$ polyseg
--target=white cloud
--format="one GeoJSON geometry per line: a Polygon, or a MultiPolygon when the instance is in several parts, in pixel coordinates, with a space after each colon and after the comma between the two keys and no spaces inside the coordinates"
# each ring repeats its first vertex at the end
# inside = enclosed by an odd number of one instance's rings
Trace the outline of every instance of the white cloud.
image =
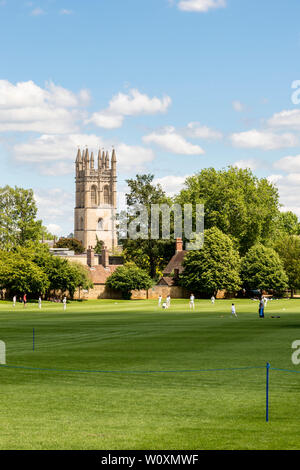
{"type": "Polygon", "coordinates": [[[261,166],[261,162],[259,160],[255,159],[242,159],[240,160],[235,162],[233,165],[240,169],[246,169],[248,168],[253,171],[260,167],[261,166]]]}
{"type": "Polygon", "coordinates": [[[61,226],[56,224],[51,223],[47,225],[46,226],[47,230],[52,234],[58,236],[62,233],[62,229],[61,226]]]}
{"type": "Polygon", "coordinates": [[[72,15],[73,13],[73,11],[71,10],[65,9],[61,9],[60,12],[61,15],[72,15]]]}
{"type": "Polygon", "coordinates": [[[136,89],[131,89],[128,94],[119,93],[112,98],[107,109],[102,110],[99,112],[95,112],[90,118],[86,120],[87,124],[91,122],[100,127],[103,127],[109,129],[117,128],[121,127],[125,116],[133,116],[145,114],[165,113],[171,104],[171,97],[165,96],[160,99],[156,97],[151,98],[146,95],[141,93],[136,89]]]}
{"type": "Polygon", "coordinates": [[[168,127],[159,132],[153,132],[143,137],[143,141],[148,144],[153,143],[166,150],[169,152],[182,155],[200,155],[205,153],[203,149],[199,145],[195,145],[189,142],[181,135],[176,132],[174,127],[168,127]]]}
{"type": "Polygon", "coordinates": [[[180,0],[178,4],[178,8],[183,11],[200,12],[206,12],[211,9],[223,8],[226,7],[226,0],[180,0]]]}
{"type": "Polygon", "coordinates": [[[73,224],[74,200],[74,194],[63,190],[59,188],[43,189],[39,188],[34,191],[34,195],[38,209],[38,218],[42,219],[43,223],[52,234],[59,235],[68,234],[62,232],[72,230],[73,224]]]}
{"type": "Polygon", "coordinates": [[[170,196],[172,196],[180,191],[183,187],[186,179],[189,175],[182,176],[168,175],[168,176],[157,178],[154,181],[155,184],[160,184],[165,192],[170,196]]]}
{"type": "Polygon", "coordinates": [[[99,127],[107,129],[111,129],[120,128],[123,124],[124,118],[125,117],[121,115],[117,115],[109,114],[108,112],[102,111],[104,112],[99,112],[93,113],[92,117],[86,120],[86,124],[91,123],[92,123],[99,127]]]}
{"type": "Polygon", "coordinates": [[[300,111],[299,109],[296,109],[292,110],[284,110],[278,113],[275,113],[267,122],[270,127],[283,128],[287,128],[299,130],[300,128],[300,111]]]}
{"type": "Polygon", "coordinates": [[[39,7],[35,8],[35,9],[31,11],[31,15],[34,16],[40,16],[45,14],[45,11],[39,7]]]}
{"type": "MultiPolygon", "coordinates": [[[[103,148],[106,149],[111,149],[111,142],[106,142],[99,136],[92,134],[49,135],[44,134],[27,142],[15,145],[12,150],[14,158],[19,162],[36,166],[40,173],[51,176],[56,176],[74,173],[74,163],[78,147],[83,148],[88,147],[90,151],[93,151],[95,159],[97,158],[98,150],[103,148]]],[[[150,161],[154,160],[155,156],[154,152],[150,149],[139,146],[133,146],[122,143],[116,143],[115,147],[117,155],[118,167],[121,171],[130,170],[140,170],[150,161]]]]}
{"type": "Polygon", "coordinates": [[[283,171],[295,173],[300,172],[300,155],[295,155],[297,156],[286,156],[274,163],[274,167],[278,169],[285,170],[283,171]]]}
{"type": "Polygon", "coordinates": [[[293,134],[289,133],[281,134],[277,134],[271,131],[267,130],[260,131],[255,129],[248,131],[239,133],[235,133],[230,136],[231,141],[234,146],[244,148],[259,148],[265,150],[273,150],[288,147],[293,147],[297,146],[299,142],[297,137],[293,134]]]}
{"type": "Polygon", "coordinates": [[[233,101],[232,104],[234,110],[238,112],[240,112],[244,111],[244,105],[239,101],[233,101]]]}
{"type": "Polygon", "coordinates": [[[222,138],[223,136],[221,132],[217,131],[206,126],[201,125],[199,122],[189,122],[186,129],[184,132],[188,137],[193,138],[197,138],[211,140],[218,140],[222,138]]]}
{"type": "Polygon", "coordinates": [[[81,108],[89,102],[89,92],[86,90],[81,90],[78,95],[70,91],[51,82],[46,83],[45,88],[41,88],[32,81],[24,82],[20,82],[15,85],[6,80],[0,80],[0,132],[14,131],[23,132],[54,133],[67,133],[76,131],[77,127],[77,121],[83,118],[85,114],[81,108]]]}

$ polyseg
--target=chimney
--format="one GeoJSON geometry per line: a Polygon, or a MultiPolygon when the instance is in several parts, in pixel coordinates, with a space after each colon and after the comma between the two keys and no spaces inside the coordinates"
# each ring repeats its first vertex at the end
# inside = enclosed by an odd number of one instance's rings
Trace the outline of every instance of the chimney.
{"type": "Polygon", "coordinates": [[[182,238],[176,238],[176,255],[179,252],[183,251],[183,243],[182,238]]]}
{"type": "Polygon", "coordinates": [[[95,264],[95,257],[94,248],[93,250],[92,246],[89,246],[88,250],[87,248],[87,263],[90,268],[94,268],[95,264]]]}
{"type": "Polygon", "coordinates": [[[101,263],[104,268],[107,268],[109,265],[109,252],[106,246],[103,246],[101,259],[101,263]]]}

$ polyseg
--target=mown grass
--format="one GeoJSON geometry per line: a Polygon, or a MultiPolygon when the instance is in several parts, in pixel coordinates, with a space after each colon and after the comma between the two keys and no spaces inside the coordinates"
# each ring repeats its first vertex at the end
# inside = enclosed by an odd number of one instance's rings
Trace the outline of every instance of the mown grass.
{"type": "Polygon", "coordinates": [[[11,303],[0,302],[0,339],[7,344],[7,366],[0,366],[1,395],[0,432],[0,449],[7,449],[193,449],[299,449],[300,413],[299,404],[300,374],[270,370],[270,423],[265,423],[265,363],[270,362],[272,367],[300,371],[291,361],[291,343],[300,338],[300,300],[275,300],[268,303],[265,319],[258,319],[257,302],[241,300],[236,301],[238,320],[230,316],[231,301],[221,300],[212,305],[208,300],[196,301],[196,311],[190,311],[186,300],[173,300],[169,311],[158,309],[156,301],[99,301],[69,303],[65,313],[60,304],[44,303],[41,312],[36,304],[29,304],[25,310],[19,303],[14,310],[11,303]],[[200,371],[204,369],[226,369],[243,368],[239,370],[200,371]],[[33,327],[35,331],[35,349],[33,352],[33,327]],[[272,319],[273,314],[281,317],[272,319]]]}

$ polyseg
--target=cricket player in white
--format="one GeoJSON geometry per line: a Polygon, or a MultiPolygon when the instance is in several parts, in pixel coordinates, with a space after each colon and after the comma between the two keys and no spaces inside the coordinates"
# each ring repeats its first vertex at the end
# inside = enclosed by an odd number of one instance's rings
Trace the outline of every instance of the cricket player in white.
{"type": "Polygon", "coordinates": [[[166,299],[166,304],[168,309],[170,306],[171,298],[169,294],[166,299]]]}
{"type": "Polygon", "coordinates": [[[235,316],[237,319],[237,316],[235,306],[236,305],[232,304],[231,311],[231,315],[235,316]]]}
{"type": "Polygon", "coordinates": [[[63,299],[63,309],[66,310],[66,308],[67,300],[65,296],[63,299]]]}
{"type": "Polygon", "coordinates": [[[194,302],[195,298],[193,294],[191,294],[190,299],[190,304],[189,302],[190,308],[191,310],[191,308],[194,309],[195,307],[195,306],[194,302]]]}
{"type": "Polygon", "coordinates": [[[39,309],[43,308],[42,307],[42,301],[41,297],[39,297],[38,302],[39,309]]]}
{"type": "Polygon", "coordinates": [[[162,298],[161,294],[158,298],[158,307],[161,307],[162,298]]]}
{"type": "Polygon", "coordinates": [[[13,299],[13,307],[17,306],[16,305],[16,296],[14,296],[13,299]]]}

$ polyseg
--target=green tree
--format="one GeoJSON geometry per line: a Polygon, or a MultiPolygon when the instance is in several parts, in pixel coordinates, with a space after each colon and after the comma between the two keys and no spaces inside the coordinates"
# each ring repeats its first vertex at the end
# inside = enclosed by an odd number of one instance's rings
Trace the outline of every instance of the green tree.
{"type": "MultiPolygon", "coordinates": [[[[70,262],[66,259],[54,255],[50,253],[48,246],[40,243],[34,243],[30,242],[23,246],[18,246],[12,251],[7,253],[7,256],[3,258],[5,263],[9,260],[24,260],[31,265],[35,266],[39,270],[46,276],[47,282],[43,290],[32,291],[27,290],[28,292],[45,293],[49,296],[51,291],[59,291],[63,293],[69,292],[72,298],[77,288],[90,289],[93,285],[89,276],[88,269],[84,266],[77,263],[70,262]]],[[[16,271],[16,276],[22,278],[22,270],[26,269],[21,265],[16,271]]],[[[9,271],[8,278],[12,275],[9,271]]]]}
{"type": "Polygon", "coordinates": [[[136,179],[130,179],[126,180],[130,191],[126,194],[128,209],[127,219],[129,223],[136,217],[136,209],[139,205],[143,205],[148,210],[148,220],[145,228],[147,235],[147,239],[138,238],[137,240],[133,240],[127,239],[123,241],[123,254],[126,261],[133,261],[139,266],[145,268],[149,274],[151,278],[155,278],[159,276],[163,268],[174,253],[174,241],[161,239],[157,240],[151,239],[151,204],[163,204],[172,205],[171,199],[167,197],[161,186],[153,183],[154,175],[148,174],[142,175],[136,175],[136,179]]]}
{"type": "Polygon", "coordinates": [[[105,284],[110,288],[121,291],[124,299],[131,299],[131,290],[137,290],[148,289],[152,286],[152,281],[148,274],[133,263],[126,263],[126,264],[117,268],[108,278],[105,284]]]}
{"type": "Polygon", "coordinates": [[[241,254],[245,254],[249,248],[257,242],[265,240],[273,236],[277,216],[279,212],[279,198],[277,188],[265,178],[259,179],[248,169],[239,169],[234,167],[217,171],[213,168],[204,169],[195,175],[187,178],[185,182],[185,187],[175,198],[176,202],[183,204],[191,203],[195,208],[195,204],[204,204],[205,222],[205,228],[217,227],[236,240],[241,254]]]}
{"type": "Polygon", "coordinates": [[[102,253],[103,245],[104,247],[104,242],[97,237],[97,234],[96,237],[96,244],[94,248],[95,253],[100,254],[102,253]]]}
{"type": "Polygon", "coordinates": [[[15,246],[24,244],[27,240],[37,240],[40,238],[42,231],[42,223],[40,220],[36,220],[37,210],[33,192],[31,189],[27,190],[19,187],[12,188],[6,185],[4,188],[0,188],[0,247],[3,249],[10,249],[15,246]]]}
{"type": "Polygon", "coordinates": [[[300,226],[297,215],[295,214],[291,211],[287,211],[285,212],[280,212],[277,217],[276,226],[276,228],[278,232],[278,237],[282,234],[292,235],[296,235],[300,233],[300,226]]]}
{"type": "Polygon", "coordinates": [[[267,247],[259,243],[250,248],[250,249],[242,260],[241,271],[241,275],[244,286],[247,290],[252,290],[257,289],[263,291],[273,290],[279,293],[286,289],[288,286],[288,279],[282,262],[277,252],[273,248],[267,247]]]}
{"type": "Polygon", "coordinates": [[[295,290],[300,288],[300,237],[296,235],[285,235],[280,238],[275,242],[274,247],[276,251],[279,255],[283,263],[284,268],[288,278],[288,285],[291,292],[292,298],[295,290]]]}
{"type": "Polygon", "coordinates": [[[74,238],[67,238],[61,237],[57,242],[55,245],[55,248],[69,248],[67,249],[72,250],[76,253],[74,254],[80,254],[84,252],[85,251],[81,241],[78,240],[74,238]]]}
{"type": "Polygon", "coordinates": [[[232,293],[239,290],[241,285],[241,280],[239,275],[240,263],[239,252],[235,249],[234,244],[230,237],[217,228],[213,227],[204,231],[204,244],[202,249],[188,252],[183,263],[184,270],[180,277],[180,284],[187,289],[195,292],[216,295],[218,290],[225,290],[232,293]]]}
{"type": "Polygon", "coordinates": [[[12,294],[22,295],[24,293],[32,294],[34,296],[45,293],[49,287],[49,280],[46,273],[29,258],[24,258],[20,253],[12,252],[6,252],[2,251],[0,255],[0,285],[2,289],[6,289],[12,294]]]}

